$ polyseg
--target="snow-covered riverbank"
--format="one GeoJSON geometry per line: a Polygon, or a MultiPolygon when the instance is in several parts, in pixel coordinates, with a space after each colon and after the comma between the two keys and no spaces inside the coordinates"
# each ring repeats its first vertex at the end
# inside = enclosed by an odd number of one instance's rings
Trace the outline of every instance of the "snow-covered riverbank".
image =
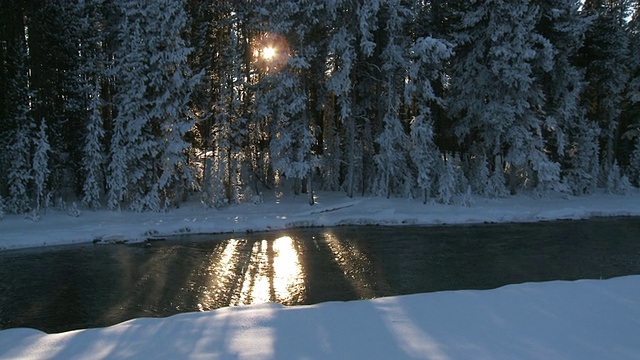
{"type": "Polygon", "coordinates": [[[544,199],[537,199],[527,195],[521,195],[500,199],[487,199],[475,198],[470,206],[433,204],[424,205],[418,200],[365,197],[346,198],[343,193],[318,193],[317,205],[309,206],[305,196],[266,194],[260,204],[245,203],[220,209],[207,208],[198,203],[193,203],[162,213],[144,213],[82,210],[79,217],[70,216],[68,212],[52,208],[36,222],[21,216],[7,215],[0,222],[0,250],[95,241],[143,240],[151,236],[163,236],[185,232],[208,233],[258,231],[301,226],[326,226],[350,224],[457,224],[491,222],[523,222],[562,219],[577,219],[598,216],[640,216],[640,190],[636,189],[629,195],[610,195],[601,193],[589,196],[576,197],[563,195],[552,195],[544,199]]]}
{"type": "Polygon", "coordinates": [[[607,280],[590,280],[514,285],[487,291],[460,291],[413,295],[343,303],[334,302],[308,306],[285,307],[275,304],[267,304],[219,309],[209,312],[184,314],[162,319],[140,318],[107,328],[82,330],[50,335],[31,329],[13,329],[0,331],[0,359],[405,359],[582,359],[639,359],[640,352],[640,275],[607,280]]]}

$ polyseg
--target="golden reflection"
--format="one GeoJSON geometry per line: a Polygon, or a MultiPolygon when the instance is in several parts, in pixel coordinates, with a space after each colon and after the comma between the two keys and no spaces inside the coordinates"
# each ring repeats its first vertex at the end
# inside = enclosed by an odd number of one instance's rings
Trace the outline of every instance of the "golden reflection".
{"type": "Polygon", "coordinates": [[[277,301],[286,303],[286,302],[294,300],[304,291],[304,280],[303,273],[297,249],[296,249],[294,240],[288,236],[284,236],[275,240],[273,244],[274,258],[273,265],[274,271],[273,280],[275,293],[277,301]]]}
{"type": "Polygon", "coordinates": [[[268,243],[265,239],[254,244],[252,249],[250,258],[247,269],[244,274],[244,280],[240,290],[240,295],[238,300],[231,303],[234,305],[245,305],[269,302],[271,298],[270,294],[269,277],[269,266],[268,243]]]}
{"type": "Polygon", "coordinates": [[[285,304],[297,302],[304,292],[304,278],[298,252],[294,241],[291,237],[285,236],[272,241],[262,240],[254,244],[245,270],[242,275],[243,279],[237,299],[232,299],[231,305],[245,305],[269,302],[277,302],[285,304]]]}
{"type": "Polygon", "coordinates": [[[208,263],[210,264],[205,270],[206,281],[204,286],[200,292],[199,302],[197,306],[200,311],[210,310],[228,302],[230,299],[230,289],[234,286],[235,278],[235,270],[239,260],[238,256],[239,250],[244,241],[235,239],[229,239],[225,244],[216,248],[214,252],[210,255],[208,263]]]}
{"type": "Polygon", "coordinates": [[[331,250],[334,256],[334,260],[342,270],[346,280],[349,282],[360,298],[366,299],[375,297],[375,292],[373,288],[375,282],[371,273],[371,263],[369,258],[352,244],[344,241],[340,241],[336,236],[330,233],[325,233],[324,235],[328,246],[331,250]]]}

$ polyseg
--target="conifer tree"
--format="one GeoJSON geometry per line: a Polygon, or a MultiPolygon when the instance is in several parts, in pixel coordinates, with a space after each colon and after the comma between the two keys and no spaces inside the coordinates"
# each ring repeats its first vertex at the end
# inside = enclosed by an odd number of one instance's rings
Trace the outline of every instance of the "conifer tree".
{"type": "Polygon", "coordinates": [[[30,9],[27,26],[29,33],[29,44],[30,84],[34,92],[34,99],[32,107],[34,119],[45,119],[50,135],[51,146],[50,169],[52,173],[49,190],[62,195],[80,193],[81,187],[80,173],[84,132],[82,105],[84,101],[80,79],[80,50],[79,46],[81,34],[79,7],[74,1],[52,0],[50,1],[34,2],[30,9]]]}
{"type": "Polygon", "coordinates": [[[85,97],[84,101],[85,119],[84,123],[85,129],[83,135],[84,139],[81,164],[83,177],[82,192],[82,203],[95,210],[99,208],[103,191],[105,152],[103,144],[105,135],[103,114],[101,110],[106,107],[101,90],[107,74],[106,67],[106,56],[104,46],[106,35],[103,0],[89,0],[79,4],[83,16],[81,20],[81,31],[82,35],[80,72],[82,73],[82,91],[85,97]]]}
{"type": "Polygon", "coordinates": [[[541,15],[536,29],[553,45],[553,66],[551,71],[539,73],[538,77],[544,80],[543,85],[545,96],[545,103],[543,108],[545,113],[545,147],[552,158],[562,163],[566,183],[574,194],[579,194],[592,187],[589,183],[589,178],[583,175],[591,172],[588,157],[593,156],[597,158],[597,153],[587,153],[594,148],[580,142],[597,142],[597,136],[589,140],[587,134],[598,135],[594,133],[584,132],[583,126],[586,124],[584,120],[585,112],[580,103],[580,98],[584,89],[584,71],[575,65],[573,59],[583,45],[586,31],[592,19],[579,12],[581,1],[547,0],[539,3],[541,7],[541,15]],[[587,150],[586,156],[581,155],[587,150]],[[579,152],[578,158],[574,157],[579,152]]]}
{"type": "Polygon", "coordinates": [[[197,79],[190,72],[187,62],[190,50],[181,36],[187,25],[187,16],[182,1],[158,1],[144,4],[136,1],[122,0],[122,19],[117,33],[122,45],[117,50],[113,72],[118,84],[118,92],[113,99],[119,114],[114,120],[108,183],[110,208],[117,208],[122,201],[128,202],[132,209],[139,211],[147,209],[157,211],[179,202],[179,197],[192,186],[191,170],[187,165],[185,150],[188,145],[183,136],[194,126],[188,107],[189,97],[197,79]]]}
{"type": "MultiPolygon", "coordinates": [[[[636,186],[640,187],[640,62],[632,60],[630,64],[631,68],[631,79],[628,86],[627,105],[627,117],[630,119],[628,127],[625,132],[625,136],[631,144],[631,151],[629,167],[629,172],[632,184],[636,186]]],[[[636,59],[640,58],[640,1],[636,1],[635,8],[631,19],[629,23],[628,30],[630,37],[630,59],[636,59]]]]}
{"type": "Polygon", "coordinates": [[[628,10],[628,1],[624,0],[607,1],[595,0],[587,0],[584,5],[585,12],[595,18],[586,33],[585,43],[579,54],[580,65],[586,69],[586,80],[588,84],[582,100],[587,112],[588,119],[599,125],[601,150],[600,161],[605,175],[609,173],[614,162],[621,134],[620,118],[624,93],[629,76],[629,45],[625,30],[625,20],[628,10]]]}
{"type": "MultiPolygon", "coordinates": [[[[518,182],[518,175],[537,186],[553,188],[560,182],[559,168],[545,153],[543,135],[545,128],[543,115],[540,111],[544,100],[544,95],[535,76],[538,68],[548,72],[551,68],[551,45],[535,31],[539,11],[537,7],[528,1],[511,2],[503,1],[476,1],[472,7],[464,13],[460,30],[457,35],[458,47],[452,75],[450,105],[452,115],[457,118],[456,134],[461,142],[467,147],[470,157],[485,157],[491,167],[490,174],[503,160],[509,173],[509,188],[512,194],[527,182],[518,182]],[[557,170],[541,172],[536,170],[541,168],[557,170]]],[[[472,185],[474,189],[484,184],[472,185]]],[[[478,179],[469,178],[472,182],[478,179]]]]}
{"type": "Polygon", "coordinates": [[[348,156],[345,186],[348,197],[352,197],[354,188],[356,129],[353,109],[354,85],[352,80],[357,59],[356,47],[357,22],[351,14],[356,11],[355,3],[348,1],[340,1],[329,15],[333,30],[328,44],[330,75],[327,80],[327,89],[331,94],[333,112],[323,128],[324,142],[325,146],[323,160],[323,172],[327,189],[336,190],[340,185],[340,171],[341,155],[348,156]],[[344,127],[343,134],[346,141],[344,152],[341,151],[339,131],[340,124],[344,127]]]}
{"type": "Polygon", "coordinates": [[[4,218],[5,214],[5,207],[6,207],[4,199],[1,195],[0,198],[0,220],[2,220],[4,218]]]}
{"type": "Polygon", "coordinates": [[[292,3],[275,1],[266,3],[271,10],[270,24],[274,33],[281,34],[287,38],[292,54],[282,69],[272,74],[270,90],[276,102],[272,107],[269,151],[273,169],[293,181],[294,192],[298,195],[303,189],[303,181],[311,205],[315,203],[313,189],[313,171],[317,164],[317,156],[314,150],[316,125],[311,101],[313,93],[310,82],[313,72],[323,70],[310,65],[317,63],[318,51],[325,44],[313,41],[320,39],[313,36],[317,31],[323,5],[319,1],[310,0],[292,3]]]}
{"type": "Polygon", "coordinates": [[[34,122],[29,104],[33,99],[33,95],[29,88],[26,35],[23,28],[17,32],[11,44],[7,49],[7,93],[5,102],[6,110],[5,127],[3,127],[3,144],[8,151],[3,151],[3,163],[7,164],[6,184],[8,192],[7,201],[7,210],[11,213],[24,213],[30,209],[30,201],[29,197],[32,174],[32,145],[34,122]]]}
{"type": "Polygon", "coordinates": [[[47,196],[47,181],[50,173],[49,164],[49,153],[51,149],[49,144],[46,121],[42,119],[38,130],[34,139],[34,152],[32,164],[35,198],[35,212],[39,213],[43,206],[46,210],[47,196]]]}
{"type": "MultiPolygon", "coordinates": [[[[385,90],[385,96],[378,105],[383,108],[378,111],[383,113],[383,121],[382,130],[375,139],[379,149],[374,158],[378,170],[374,182],[374,194],[383,195],[389,197],[394,189],[400,191],[403,186],[409,182],[410,173],[406,171],[407,165],[409,136],[405,131],[400,116],[402,101],[404,81],[407,77],[406,71],[410,65],[407,58],[408,46],[408,39],[403,32],[408,11],[399,1],[390,1],[385,4],[381,19],[384,23],[384,28],[386,36],[386,45],[381,54],[382,62],[383,85],[385,90]]],[[[408,196],[405,192],[402,196],[408,196]]]]}
{"type": "Polygon", "coordinates": [[[440,155],[434,140],[434,124],[431,106],[443,106],[443,99],[436,95],[434,87],[442,87],[445,78],[444,63],[452,56],[452,44],[428,36],[418,38],[415,43],[410,49],[410,54],[411,63],[409,67],[408,82],[405,91],[405,102],[415,105],[415,113],[411,122],[410,132],[411,146],[410,155],[417,172],[417,185],[422,190],[425,204],[427,203],[428,192],[432,186],[435,169],[435,163],[440,155]]]}
{"type": "Polygon", "coordinates": [[[457,180],[456,168],[451,157],[443,156],[443,160],[439,162],[439,167],[437,182],[437,201],[443,204],[452,204],[454,197],[458,192],[457,188],[459,184],[457,180]]]}

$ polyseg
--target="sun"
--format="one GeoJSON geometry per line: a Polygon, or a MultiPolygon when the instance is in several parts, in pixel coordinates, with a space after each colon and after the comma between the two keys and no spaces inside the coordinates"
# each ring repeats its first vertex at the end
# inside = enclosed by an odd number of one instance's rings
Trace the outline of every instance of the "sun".
{"type": "Polygon", "coordinates": [[[270,46],[266,46],[265,48],[264,46],[262,53],[262,57],[266,60],[270,60],[274,58],[276,54],[276,50],[274,47],[270,46]]]}
{"type": "Polygon", "coordinates": [[[265,74],[270,73],[277,73],[287,65],[290,55],[290,48],[286,39],[281,35],[273,33],[266,33],[261,36],[256,38],[253,46],[252,47],[252,61],[260,72],[265,74]]]}

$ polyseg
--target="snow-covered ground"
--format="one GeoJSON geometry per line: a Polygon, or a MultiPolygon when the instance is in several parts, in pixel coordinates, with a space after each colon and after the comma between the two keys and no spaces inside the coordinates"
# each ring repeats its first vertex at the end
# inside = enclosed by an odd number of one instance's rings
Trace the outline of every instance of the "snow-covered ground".
{"type": "MultiPolygon", "coordinates": [[[[181,359],[252,358],[265,359],[361,359],[418,358],[435,359],[640,359],[640,275],[606,280],[590,280],[512,285],[495,290],[442,292],[341,303],[337,302],[286,308],[274,303],[221,309],[209,312],[184,314],[162,319],[137,319],[107,328],[72,331],[60,334],[47,334],[31,329],[12,329],[0,331],[0,359],[155,359],[160,358],[181,359]]],[[[262,205],[244,204],[217,210],[194,204],[164,213],[97,212],[83,211],[79,217],[68,216],[66,211],[51,210],[36,223],[19,216],[6,216],[0,222],[0,249],[7,249],[92,241],[135,240],[184,232],[210,232],[255,231],[299,226],[353,224],[425,224],[530,221],[583,218],[597,216],[640,216],[640,190],[625,196],[599,194],[585,197],[553,196],[546,199],[533,199],[525,195],[496,200],[476,199],[472,206],[423,204],[419,201],[402,199],[358,198],[346,199],[343,194],[319,193],[316,206],[308,206],[305,197],[276,194],[265,196],[262,205]]]]}
{"type": "Polygon", "coordinates": [[[488,291],[459,291],[424,294],[340,303],[336,302],[286,308],[275,304],[267,304],[219,309],[210,312],[182,314],[162,319],[137,319],[107,328],[82,330],[50,335],[31,329],[15,329],[0,331],[0,359],[318,359],[528,359],[640,359],[640,275],[607,280],[591,280],[514,285],[488,291]]]}
{"type": "Polygon", "coordinates": [[[244,203],[219,209],[208,208],[198,203],[191,203],[163,213],[142,213],[82,210],[79,217],[70,216],[67,212],[52,208],[36,222],[21,216],[7,215],[0,222],[0,250],[39,246],[86,242],[99,239],[103,241],[139,241],[149,237],[185,233],[214,233],[271,230],[291,227],[372,224],[421,224],[425,225],[494,222],[523,222],[562,219],[578,219],[599,216],[640,216],[640,190],[634,189],[633,193],[624,196],[601,194],[578,197],[558,195],[537,200],[525,194],[502,199],[487,199],[475,198],[470,206],[431,204],[425,205],[419,200],[367,197],[348,198],[342,193],[318,193],[316,205],[310,207],[306,195],[298,196],[269,193],[265,195],[261,204],[244,203]]]}

